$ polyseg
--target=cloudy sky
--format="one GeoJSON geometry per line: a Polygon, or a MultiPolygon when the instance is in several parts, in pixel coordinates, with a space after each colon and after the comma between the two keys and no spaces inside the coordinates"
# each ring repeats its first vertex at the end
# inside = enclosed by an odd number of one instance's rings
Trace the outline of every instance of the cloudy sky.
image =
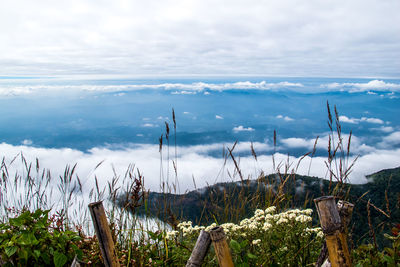
{"type": "Polygon", "coordinates": [[[98,1],[82,0],[58,1],[0,0],[0,76],[61,75],[93,74],[100,75],[245,75],[296,76],[375,77],[400,77],[400,0],[337,0],[333,1],[269,0],[221,1],[201,0],[152,0],[148,1],[130,0],[98,1]]]}

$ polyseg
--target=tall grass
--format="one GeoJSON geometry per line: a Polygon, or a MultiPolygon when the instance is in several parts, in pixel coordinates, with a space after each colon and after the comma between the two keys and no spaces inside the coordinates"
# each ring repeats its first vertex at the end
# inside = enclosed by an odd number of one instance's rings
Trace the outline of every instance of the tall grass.
{"type": "MultiPolygon", "coordinates": [[[[22,152],[8,162],[4,157],[1,162],[0,197],[0,215],[3,222],[24,210],[48,209],[61,218],[65,229],[78,229],[85,237],[94,235],[87,207],[90,202],[104,200],[110,225],[119,252],[124,255],[123,261],[128,264],[143,266],[147,264],[151,265],[151,257],[161,260],[171,259],[164,233],[169,230],[178,228],[179,223],[185,218],[185,209],[175,204],[185,201],[181,194],[179,182],[178,151],[176,140],[177,130],[175,111],[172,111],[173,134],[170,128],[171,122],[165,121],[165,131],[159,139],[160,167],[159,179],[161,196],[154,204],[149,197],[150,192],[144,188],[144,177],[135,165],[130,165],[122,176],[114,170],[114,174],[106,185],[101,186],[97,177],[94,177],[94,186],[86,196],[83,192],[88,192],[76,172],[77,165],[66,166],[64,172],[58,178],[54,178],[49,170],[42,167],[37,158],[34,163],[29,163],[22,152]],[[150,214],[150,205],[155,205],[159,207],[156,214],[150,214]],[[142,216],[138,215],[138,209],[144,211],[142,216]],[[174,149],[170,148],[172,139],[174,149]],[[172,149],[174,155],[169,155],[172,149]]],[[[250,215],[257,209],[263,210],[271,206],[276,207],[276,213],[298,206],[296,191],[292,192],[290,185],[296,185],[296,174],[304,159],[309,159],[308,173],[310,172],[312,159],[315,155],[319,137],[315,140],[313,148],[302,156],[295,162],[291,161],[289,155],[285,160],[277,161],[276,156],[278,143],[276,130],[273,134],[274,153],[272,154],[273,172],[270,176],[261,171],[254,176],[243,174],[240,155],[236,151],[237,141],[230,147],[224,147],[222,155],[224,162],[216,176],[226,173],[230,180],[240,186],[231,186],[224,184],[220,189],[209,184],[205,189],[207,193],[201,204],[201,215],[196,223],[206,225],[230,222],[237,223],[250,215]],[[228,162],[232,163],[233,169],[228,168],[228,162]]],[[[328,194],[341,199],[347,199],[350,187],[346,187],[353,167],[357,159],[350,160],[350,148],[352,133],[344,140],[338,112],[335,105],[333,114],[327,102],[329,139],[325,164],[327,169],[326,177],[329,181],[328,191],[325,193],[321,185],[321,195],[328,194]]],[[[306,195],[301,206],[308,207],[312,202],[313,195],[306,195]]],[[[252,143],[250,149],[254,161],[258,163],[258,155],[252,143]]],[[[368,216],[372,207],[378,209],[368,202],[368,216]]],[[[96,170],[102,162],[93,168],[96,170]]],[[[193,178],[194,188],[197,182],[193,178]]]]}

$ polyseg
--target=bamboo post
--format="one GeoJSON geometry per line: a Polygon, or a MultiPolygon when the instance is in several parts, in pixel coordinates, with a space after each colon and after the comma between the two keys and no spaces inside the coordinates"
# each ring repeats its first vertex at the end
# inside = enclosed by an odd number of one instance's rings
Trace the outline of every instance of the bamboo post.
{"type": "Polygon", "coordinates": [[[325,235],[329,256],[329,260],[332,267],[344,267],[351,266],[350,258],[346,236],[343,232],[342,222],[333,196],[324,196],[314,200],[316,206],[322,229],[325,235]]]}
{"type": "Polygon", "coordinates": [[[115,251],[114,244],[108,222],[106,216],[102,201],[90,203],[89,208],[95,229],[100,248],[105,266],[108,267],[119,267],[120,265],[115,251]]]}
{"type": "Polygon", "coordinates": [[[233,264],[231,252],[229,249],[228,242],[226,241],[226,237],[224,231],[224,229],[220,226],[218,226],[211,229],[210,232],[211,239],[213,243],[214,247],[215,253],[217,256],[218,262],[220,267],[233,267],[233,264]]]}
{"type": "Polygon", "coordinates": [[[194,248],[188,261],[186,265],[186,267],[200,267],[202,264],[211,244],[210,233],[206,232],[207,231],[202,230],[197,240],[194,248]]]}

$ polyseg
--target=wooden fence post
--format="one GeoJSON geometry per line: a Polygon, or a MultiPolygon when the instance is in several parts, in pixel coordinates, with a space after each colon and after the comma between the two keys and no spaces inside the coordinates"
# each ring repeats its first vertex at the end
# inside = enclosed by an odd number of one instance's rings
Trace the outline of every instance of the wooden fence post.
{"type": "Polygon", "coordinates": [[[349,253],[346,235],[343,232],[343,228],[340,216],[333,196],[324,196],[314,200],[316,206],[322,229],[325,235],[329,256],[330,263],[334,267],[344,267],[351,266],[350,256],[349,253]]]}
{"type": "Polygon", "coordinates": [[[207,232],[203,230],[200,233],[190,257],[186,265],[186,267],[200,267],[202,264],[211,244],[210,233],[207,232]]]}
{"type": "Polygon", "coordinates": [[[233,263],[232,258],[228,244],[226,240],[226,237],[222,227],[218,226],[211,229],[210,232],[211,239],[213,243],[215,251],[219,264],[220,267],[234,267],[233,263]]]}
{"type": "Polygon", "coordinates": [[[342,222],[343,229],[343,233],[348,233],[348,226],[350,223],[352,216],[352,215],[354,208],[354,204],[351,203],[346,201],[340,200],[339,200],[337,204],[337,208],[342,222]]]}
{"type": "Polygon", "coordinates": [[[120,265],[115,251],[114,244],[108,222],[106,216],[102,201],[90,203],[89,208],[95,229],[100,248],[105,266],[108,267],[119,267],[120,265]]]}
{"type": "MultiPolygon", "coordinates": [[[[350,223],[352,216],[352,215],[354,208],[354,204],[351,203],[346,201],[340,200],[339,200],[337,204],[337,207],[341,221],[342,226],[341,233],[347,236],[348,236],[348,226],[350,223]]],[[[316,265],[317,267],[326,266],[331,266],[329,261],[328,258],[328,252],[326,242],[324,242],[319,256],[316,265]]]]}

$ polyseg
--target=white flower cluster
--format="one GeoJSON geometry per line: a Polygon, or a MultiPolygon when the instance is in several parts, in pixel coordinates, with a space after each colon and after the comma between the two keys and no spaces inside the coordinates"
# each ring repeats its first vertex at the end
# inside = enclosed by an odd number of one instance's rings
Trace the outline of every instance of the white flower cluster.
{"type": "MultiPolygon", "coordinates": [[[[225,234],[230,238],[253,236],[269,231],[282,226],[288,228],[288,230],[296,225],[305,225],[300,228],[305,229],[303,234],[309,234],[316,233],[319,238],[323,236],[321,228],[308,228],[312,221],[311,215],[313,211],[310,209],[303,210],[295,209],[276,214],[276,207],[272,206],[264,210],[260,209],[255,210],[253,217],[243,219],[239,224],[229,223],[222,224],[221,226],[224,230],[225,234]]],[[[198,234],[202,230],[209,231],[218,225],[214,223],[206,227],[202,226],[192,226],[192,222],[182,222],[178,224],[178,228],[184,237],[194,234],[198,234]]],[[[167,232],[167,238],[171,239],[176,237],[178,233],[175,231],[167,232]]],[[[258,239],[252,241],[253,245],[259,244],[258,239]]]]}
{"type": "Polygon", "coordinates": [[[210,230],[203,226],[197,226],[197,225],[193,227],[191,221],[186,221],[188,222],[182,222],[177,225],[177,227],[179,231],[171,231],[166,233],[166,238],[170,240],[176,238],[179,233],[181,230],[183,237],[185,237],[192,234],[197,234],[202,230],[210,230]]]}

